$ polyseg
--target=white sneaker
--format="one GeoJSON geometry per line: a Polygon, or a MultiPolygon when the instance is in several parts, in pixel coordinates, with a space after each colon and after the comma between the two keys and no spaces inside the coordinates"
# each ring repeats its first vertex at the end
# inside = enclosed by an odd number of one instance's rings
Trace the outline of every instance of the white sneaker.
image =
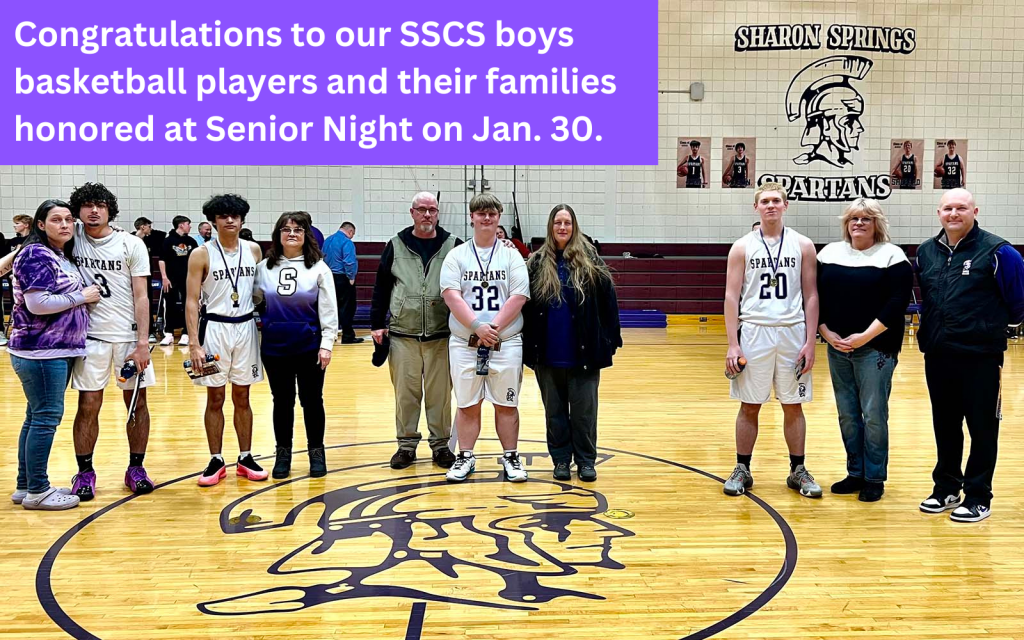
{"type": "Polygon", "coordinates": [[[466,456],[461,453],[457,457],[451,468],[446,472],[446,479],[450,482],[463,482],[475,469],[475,456],[466,456]]]}
{"type": "Polygon", "coordinates": [[[189,344],[189,338],[188,334],[182,334],[178,342],[178,346],[188,346],[189,344]]]}
{"type": "Polygon", "coordinates": [[[8,344],[8,339],[5,334],[4,332],[0,331],[0,347],[5,346],[8,344]]]}
{"type": "Polygon", "coordinates": [[[961,502],[960,493],[953,495],[948,495],[943,498],[934,495],[930,496],[919,505],[919,509],[923,512],[928,513],[941,513],[947,510],[955,509],[960,506],[961,502]]]}
{"type": "Polygon", "coordinates": [[[502,455],[501,462],[504,469],[505,479],[512,482],[524,482],[528,479],[528,475],[517,452],[513,452],[502,455]]]}
{"type": "Polygon", "coordinates": [[[164,335],[164,338],[159,342],[160,346],[169,346],[173,345],[174,339],[173,334],[169,333],[164,335]]]}

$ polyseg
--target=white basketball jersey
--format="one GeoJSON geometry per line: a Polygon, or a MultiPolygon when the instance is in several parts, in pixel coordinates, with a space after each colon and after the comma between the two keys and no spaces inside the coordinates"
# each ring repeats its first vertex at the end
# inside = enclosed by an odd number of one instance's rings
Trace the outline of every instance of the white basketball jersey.
{"type": "Polygon", "coordinates": [[[230,317],[242,316],[254,312],[253,291],[256,272],[256,265],[250,242],[239,239],[237,250],[230,252],[224,249],[218,240],[212,240],[204,244],[203,249],[209,254],[209,271],[202,285],[200,303],[206,306],[207,313],[230,317]],[[237,291],[237,307],[231,295],[237,291]]]}
{"type": "Polygon", "coordinates": [[[74,224],[74,261],[87,286],[95,283],[100,289],[100,300],[94,305],[89,305],[88,337],[108,342],[135,342],[137,338],[134,295],[132,285],[132,277],[150,275],[149,255],[142,240],[133,235],[123,232],[113,232],[102,238],[94,239],[88,236],[83,224],[74,224]]]}
{"type": "Polygon", "coordinates": [[[781,242],[764,239],[759,230],[752,231],[745,237],[745,271],[739,311],[739,321],[768,326],[787,326],[805,322],[801,281],[802,267],[800,242],[803,236],[790,228],[784,227],[781,242]]]}
{"type": "MultiPolygon", "coordinates": [[[[440,284],[442,292],[449,289],[460,291],[463,298],[481,322],[490,322],[509,298],[514,295],[530,296],[529,278],[525,263],[518,251],[509,248],[499,241],[494,245],[482,248],[476,247],[475,241],[471,240],[451,250],[446,257],[441,271],[440,284]]],[[[500,330],[499,338],[503,340],[521,333],[523,325],[521,312],[510,324],[500,330]]],[[[467,341],[473,332],[457,320],[454,314],[449,315],[449,328],[453,334],[467,341]]]]}

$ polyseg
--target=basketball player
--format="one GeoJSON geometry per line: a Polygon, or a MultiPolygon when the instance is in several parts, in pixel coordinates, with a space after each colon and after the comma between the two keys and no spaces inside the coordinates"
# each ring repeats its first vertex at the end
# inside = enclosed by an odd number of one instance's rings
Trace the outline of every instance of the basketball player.
{"type": "Polygon", "coordinates": [[[691,154],[677,166],[677,175],[686,177],[685,188],[703,188],[707,186],[707,181],[703,158],[699,156],[700,140],[693,140],[689,143],[691,154]]]}
{"type": "Polygon", "coordinates": [[[523,372],[522,335],[523,320],[521,310],[530,295],[527,267],[519,253],[503,244],[496,235],[503,207],[497,197],[488,193],[475,195],[469,204],[474,233],[473,240],[451,249],[444,261],[440,277],[442,295],[450,311],[449,362],[457,404],[456,429],[461,452],[445,476],[449,482],[462,482],[475,470],[476,461],[472,451],[480,434],[482,401],[486,398],[494,406],[496,430],[504,450],[501,461],[506,480],[519,483],[528,479],[517,451],[519,428],[518,399],[523,372]]]}
{"type": "Polygon", "coordinates": [[[904,154],[896,163],[893,167],[891,174],[900,180],[895,188],[906,189],[915,189],[917,185],[917,160],[915,156],[912,152],[912,141],[904,141],[903,146],[904,154]]]}
{"type": "Polygon", "coordinates": [[[726,359],[726,372],[736,376],[731,383],[730,396],[742,402],[736,421],[737,465],[723,487],[727,495],[741,495],[753,485],[750,463],[758,432],[758,416],[762,404],[768,402],[772,388],[783,409],[785,438],[789,449],[791,471],[786,484],[806,497],[821,497],[822,490],[803,464],[806,426],[801,404],[812,400],[812,381],[810,373],[814,363],[818,306],[816,283],[816,253],[812,241],[782,224],[788,205],[787,193],[779,183],[762,184],[755,192],[755,209],[761,219],[761,227],[735,242],[728,255],[725,319],[729,346],[726,359]],[[740,358],[747,362],[741,370],[740,358]]]}
{"type": "Polygon", "coordinates": [[[750,185],[748,169],[749,158],[745,157],[745,144],[742,142],[737,142],[734,148],[735,153],[729,162],[723,175],[723,185],[732,188],[745,188],[750,185]]]}
{"type": "MultiPolygon", "coordinates": [[[[74,423],[74,443],[79,471],[73,478],[72,492],[83,501],[94,499],[96,491],[96,476],[93,466],[93,456],[99,432],[98,417],[112,369],[118,372],[128,359],[135,361],[141,378],[134,425],[128,430],[129,462],[124,478],[124,485],[135,494],[147,494],[154,490],[154,482],[149,478],[143,465],[149,437],[150,421],[145,388],[155,384],[155,372],[150,362],[148,336],[150,316],[148,290],[150,272],[149,255],[142,240],[131,234],[115,231],[109,224],[119,213],[117,198],[103,184],[87,182],[73,191],[70,197],[72,212],[78,220],[74,228],[73,262],[87,285],[96,284],[100,289],[100,301],[90,307],[85,357],[76,359],[72,371],[72,387],[79,391],[79,401],[74,423]]],[[[136,379],[116,382],[122,390],[126,407],[130,405],[136,379]]]]}
{"type": "Polygon", "coordinates": [[[259,244],[240,239],[240,232],[250,205],[240,195],[228,194],[213,197],[203,205],[204,216],[216,227],[217,237],[192,252],[189,258],[186,313],[190,335],[198,337],[189,344],[189,353],[194,371],[202,370],[207,354],[218,355],[220,360],[208,366],[216,372],[195,379],[196,384],[207,388],[205,426],[212,459],[197,481],[200,486],[214,486],[227,475],[222,452],[224,421],[223,409],[226,383],[231,382],[234,424],[240,450],[235,473],[255,482],[265,480],[269,474],[250,455],[253,417],[249,402],[249,386],[264,379],[259,352],[259,337],[254,319],[253,290],[257,264],[263,259],[259,244]]]}
{"type": "Polygon", "coordinates": [[[966,166],[965,162],[956,152],[956,144],[955,140],[949,140],[946,145],[946,154],[936,165],[935,169],[936,175],[941,176],[941,189],[966,188],[966,166]]]}

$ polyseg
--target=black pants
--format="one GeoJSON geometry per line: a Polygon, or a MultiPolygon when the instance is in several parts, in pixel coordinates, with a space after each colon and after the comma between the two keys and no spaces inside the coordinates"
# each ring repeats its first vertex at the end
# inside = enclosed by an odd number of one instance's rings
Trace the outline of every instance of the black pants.
{"type": "Polygon", "coordinates": [[[932,416],[937,448],[937,462],[933,472],[934,492],[941,496],[956,494],[963,488],[967,500],[985,506],[990,506],[992,495],[992,480],[996,463],[999,422],[1000,375],[1004,354],[970,355],[929,353],[925,355],[925,372],[932,409],[932,416]],[[965,472],[961,470],[964,443],[963,422],[965,418],[971,438],[971,448],[965,472]]]}
{"type": "Polygon", "coordinates": [[[323,401],[323,389],[325,372],[317,362],[318,351],[311,351],[295,355],[283,356],[261,355],[273,398],[273,419],[276,443],[279,447],[293,447],[294,410],[297,384],[299,400],[303,409],[307,443],[308,448],[324,447],[325,413],[323,401]]]}
{"type": "Polygon", "coordinates": [[[166,311],[165,316],[165,333],[170,334],[176,329],[181,328],[183,334],[187,334],[187,325],[185,321],[186,286],[188,281],[184,279],[180,281],[172,280],[170,288],[164,291],[164,302],[166,311]]]}
{"type": "Polygon", "coordinates": [[[355,287],[344,274],[334,274],[334,281],[335,285],[339,317],[339,322],[343,341],[352,341],[356,336],[353,327],[353,322],[356,309],[356,292],[355,287]]]}
{"type": "Polygon", "coordinates": [[[553,463],[576,461],[577,466],[594,465],[596,461],[599,371],[586,371],[581,368],[555,368],[537,365],[535,371],[545,410],[547,446],[553,463]]]}

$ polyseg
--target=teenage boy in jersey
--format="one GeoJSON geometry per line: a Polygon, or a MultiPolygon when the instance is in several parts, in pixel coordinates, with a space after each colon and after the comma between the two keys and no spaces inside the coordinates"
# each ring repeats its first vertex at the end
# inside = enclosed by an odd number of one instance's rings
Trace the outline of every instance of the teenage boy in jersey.
{"type": "Polygon", "coordinates": [[[704,164],[704,159],[699,155],[700,141],[696,140],[692,140],[689,144],[691,153],[686,159],[677,166],[677,176],[685,176],[686,180],[685,185],[686,188],[703,188],[707,186],[707,176],[704,164]]]}
{"type": "Polygon", "coordinates": [[[942,196],[937,212],[942,228],[938,235],[923,242],[917,252],[918,281],[922,291],[922,311],[918,343],[924,355],[926,379],[930,398],[937,452],[932,494],[920,504],[920,511],[937,514],[951,509],[950,519],[960,522],[977,522],[991,516],[992,482],[996,463],[1000,418],[1001,369],[1007,345],[1006,326],[1024,321],[1024,262],[1018,252],[1004,239],[981,229],[975,220],[979,210],[971,193],[964,189],[952,189],[942,196]],[[971,442],[966,468],[962,468],[964,442],[963,423],[966,419],[971,442]]]}
{"type": "Polygon", "coordinates": [[[207,387],[205,426],[212,459],[197,481],[200,486],[213,486],[226,476],[225,462],[222,453],[224,422],[223,408],[226,383],[231,382],[235,430],[240,449],[235,474],[256,481],[266,480],[268,473],[252,458],[251,447],[253,417],[249,401],[249,386],[264,379],[259,350],[259,337],[254,318],[253,291],[257,264],[263,259],[259,244],[241,239],[239,235],[250,205],[240,195],[228,194],[213,197],[203,205],[203,214],[217,229],[217,238],[196,249],[189,258],[186,311],[189,332],[195,339],[189,345],[189,354],[194,371],[201,369],[208,353],[219,356],[219,361],[207,365],[217,372],[193,380],[198,385],[207,387]]]}
{"type": "Polygon", "coordinates": [[[936,174],[941,176],[941,189],[949,189],[966,187],[966,163],[956,152],[956,144],[955,140],[949,140],[946,145],[946,153],[936,165],[936,174]]]}
{"type": "MultiPolygon", "coordinates": [[[[141,377],[134,424],[127,432],[129,448],[129,464],[124,477],[125,487],[137,494],[151,493],[155,486],[143,466],[149,436],[150,420],[145,390],[157,381],[150,360],[148,341],[150,316],[148,290],[150,271],[149,255],[142,240],[133,234],[115,231],[109,224],[119,213],[117,198],[103,184],[87,182],[73,191],[69,199],[73,213],[78,220],[74,230],[74,264],[88,286],[94,284],[100,288],[100,301],[89,307],[89,324],[85,357],[76,359],[72,374],[72,387],[79,391],[79,401],[74,423],[74,444],[79,471],[73,478],[72,492],[85,502],[95,497],[97,480],[93,465],[93,456],[98,437],[100,410],[112,370],[118,373],[127,360],[133,360],[141,377]]],[[[116,383],[122,391],[125,404],[129,407],[136,379],[116,383]]]]}
{"type": "Polygon", "coordinates": [[[517,453],[519,427],[518,400],[523,371],[521,333],[523,325],[521,310],[530,295],[527,267],[520,254],[497,239],[497,231],[503,206],[493,194],[485,193],[474,196],[470,203],[470,213],[474,231],[473,240],[450,250],[443,263],[440,279],[442,295],[450,311],[449,362],[457,404],[456,429],[461,451],[446,475],[447,481],[462,482],[474,471],[476,464],[473,449],[480,433],[482,401],[486,398],[494,406],[496,430],[504,451],[501,461],[506,479],[515,482],[527,481],[527,473],[517,453]]]}
{"type": "Polygon", "coordinates": [[[742,142],[737,142],[734,148],[735,153],[728,163],[723,175],[723,185],[732,188],[745,188],[750,185],[748,169],[749,165],[749,159],[745,154],[745,144],[742,142]]]}
{"type": "Polygon", "coordinates": [[[905,141],[903,145],[904,154],[896,162],[891,172],[894,177],[898,178],[898,182],[894,184],[894,188],[905,189],[915,189],[917,185],[917,160],[912,151],[912,141],[905,141]]]}
{"type": "Polygon", "coordinates": [[[785,437],[789,448],[791,472],[786,485],[807,497],[821,497],[822,491],[804,465],[806,424],[801,404],[812,400],[812,368],[814,363],[818,306],[816,282],[816,250],[811,240],[783,225],[783,216],[788,207],[787,193],[779,183],[764,183],[755,192],[754,208],[761,218],[761,226],[734,243],[728,257],[725,309],[726,332],[729,344],[726,360],[726,371],[737,376],[731,382],[730,396],[742,402],[736,421],[737,465],[723,487],[726,495],[741,495],[753,485],[750,463],[758,432],[758,416],[762,405],[769,401],[772,387],[783,408],[785,437]],[[738,360],[745,357],[746,367],[741,371],[738,360]]]}

